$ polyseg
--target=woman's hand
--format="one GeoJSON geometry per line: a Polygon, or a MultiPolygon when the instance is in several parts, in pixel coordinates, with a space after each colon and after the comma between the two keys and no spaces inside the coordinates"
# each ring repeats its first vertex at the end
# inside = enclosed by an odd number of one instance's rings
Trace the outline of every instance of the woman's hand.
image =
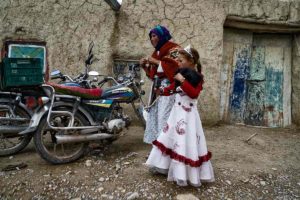
{"type": "Polygon", "coordinates": [[[160,96],[162,94],[163,90],[163,88],[159,87],[161,88],[155,88],[154,91],[156,95],[156,96],[160,96]]]}
{"type": "Polygon", "coordinates": [[[148,59],[149,63],[153,64],[158,65],[160,64],[160,60],[158,60],[152,57],[148,57],[148,59]]]}
{"type": "Polygon", "coordinates": [[[183,74],[177,73],[174,77],[174,79],[179,81],[179,82],[183,83],[185,79],[182,75],[183,74]]]}
{"type": "Polygon", "coordinates": [[[145,65],[148,61],[148,59],[146,58],[141,58],[139,62],[141,66],[142,65],[145,65]]]}

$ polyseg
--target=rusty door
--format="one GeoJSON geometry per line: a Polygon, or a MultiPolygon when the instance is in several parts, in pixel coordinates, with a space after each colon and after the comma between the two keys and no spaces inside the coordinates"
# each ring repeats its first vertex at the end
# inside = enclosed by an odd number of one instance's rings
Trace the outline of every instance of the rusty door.
{"type": "Polygon", "coordinates": [[[286,75],[291,68],[291,64],[290,60],[291,56],[291,35],[275,34],[253,34],[253,41],[252,52],[249,76],[247,82],[247,101],[244,119],[246,124],[273,127],[280,127],[284,126],[284,107],[287,109],[285,105],[287,103],[284,98],[284,95],[292,95],[289,93],[284,92],[284,81],[290,82],[290,78],[286,75]]]}
{"type": "MultiPolygon", "coordinates": [[[[247,39],[242,41],[248,41],[242,43],[236,39],[224,41],[224,54],[227,54],[224,58],[224,64],[231,63],[231,81],[228,88],[229,91],[228,112],[230,122],[237,123],[241,123],[258,126],[279,127],[287,125],[285,122],[291,121],[286,119],[290,118],[290,98],[291,76],[290,72],[291,68],[291,36],[282,34],[257,34],[248,32],[247,39]],[[229,53],[233,60],[228,59],[229,53]],[[228,49],[231,45],[234,49],[228,49]]],[[[236,31],[231,33],[231,38],[241,37],[245,37],[244,31],[240,34],[236,31]]],[[[227,69],[225,73],[230,74],[227,69]]]]}

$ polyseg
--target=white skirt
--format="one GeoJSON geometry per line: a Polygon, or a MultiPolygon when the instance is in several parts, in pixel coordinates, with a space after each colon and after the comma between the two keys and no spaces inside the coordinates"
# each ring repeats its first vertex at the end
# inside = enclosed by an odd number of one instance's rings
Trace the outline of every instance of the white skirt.
{"type": "Polygon", "coordinates": [[[207,149],[206,142],[201,122],[197,108],[197,100],[193,99],[181,93],[176,95],[176,100],[166,124],[158,138],[153,143],[153,147],[146,163],[151,169],[161,173],[168,174],[168,181],[176,181],[178,185],[183,186],[190,184],[194,186],[200,186],[202,182],[210,182],[214,181],[214,172],[210,160],[211,154],[207,149]]]}

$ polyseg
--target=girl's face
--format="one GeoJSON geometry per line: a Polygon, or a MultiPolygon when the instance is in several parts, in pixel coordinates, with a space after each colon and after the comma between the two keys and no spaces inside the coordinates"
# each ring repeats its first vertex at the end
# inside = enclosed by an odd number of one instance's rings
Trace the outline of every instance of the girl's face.
{"type": "Polygon", "coordinates": [[[152,46],[155,47],[156,47],[159,41],[159,39],[157,35],[153,33],[151,33],[151,38],[150,38],[152,46]]]}
{"type": "Polygon", "coordinates": [[[178,58],[177,56],[177,61],[179,65],[180,68],[185,67],[194,68],[195,64],[190,60],[187,59],[184,55],[179,53],[178,58]]]}

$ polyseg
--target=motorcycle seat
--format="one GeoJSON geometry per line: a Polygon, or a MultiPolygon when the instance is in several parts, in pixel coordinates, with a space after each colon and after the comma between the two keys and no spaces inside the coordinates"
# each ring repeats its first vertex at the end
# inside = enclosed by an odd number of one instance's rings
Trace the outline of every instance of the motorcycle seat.
{"type": "Polygon", "coordinates": [[[65,85],[48,82],[47,84],[51,86],[55,89],[56,93],[64,94],[69,95],[76,96],[87,99],[98,99],[101,97],[103,90],[100,88],[94,88],[88,89],[76,86],[67,86],[65,85]]]}

